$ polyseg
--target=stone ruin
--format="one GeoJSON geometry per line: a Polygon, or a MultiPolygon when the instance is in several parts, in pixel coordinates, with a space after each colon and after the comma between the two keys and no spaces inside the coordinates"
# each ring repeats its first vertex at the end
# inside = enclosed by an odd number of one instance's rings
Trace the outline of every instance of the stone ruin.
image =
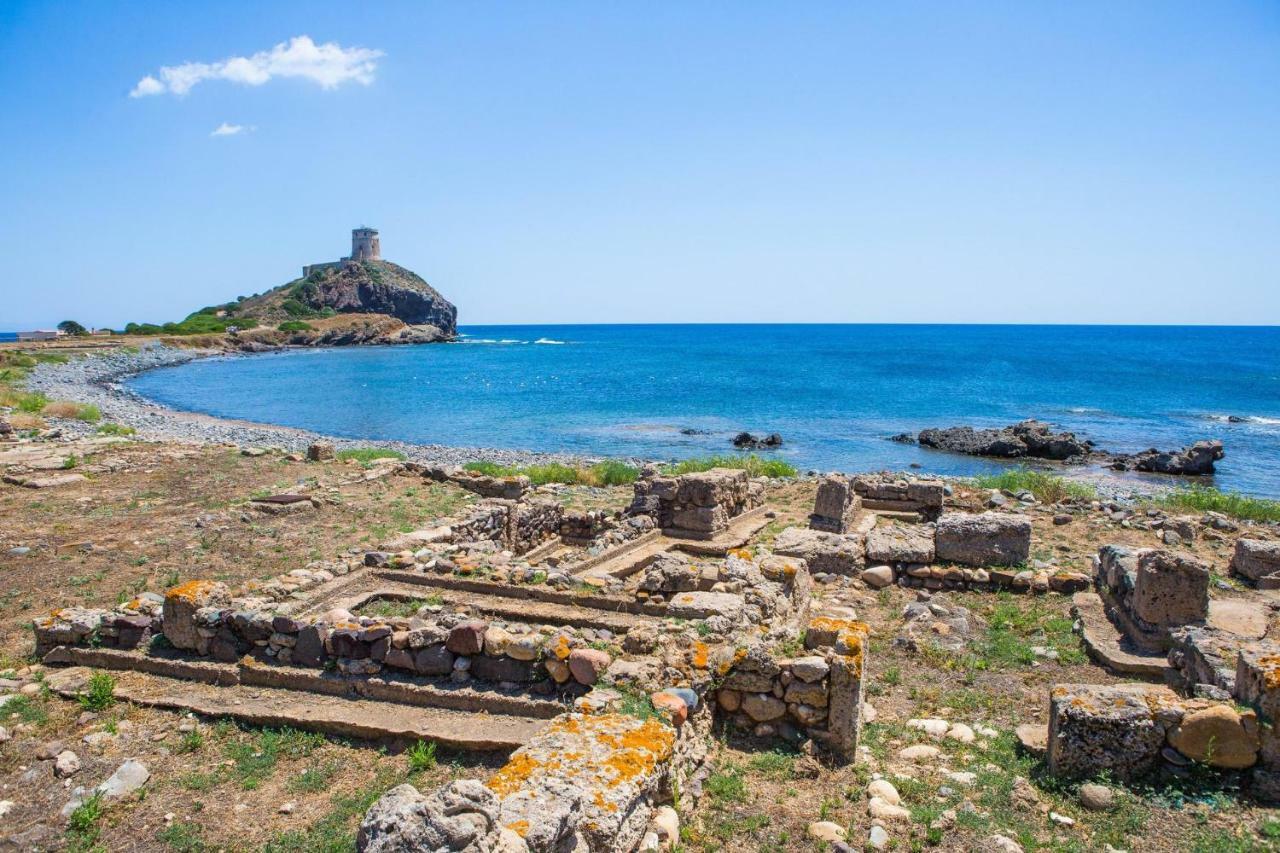
{"type": "MultiPolygon", "coordinates": [[[[1058,684],[1050,690],[1050,718],[1045,735],[1019,731],[1027,744],[1044,737],[1049,772],[1065,779],[1083,779],[1106,774],[1126,782],[1159,772],[1176,772],[1194,763],[1213,769],[1263,801],[1280,803],[1280,647],[1270,637],[1270,603],[1247,597],[1210,598],[1212,565],[1189,554],[1171,549],[1105,545],[1094,560],[1096,590],[1077,592],[1072,603],[1085,648],[1108,669],[1164,683],[1128,683],[1105,685],[1058,684]]],[[[1269,543],[1245,539],[1238,542],[1232,568],[1265,572],[1269,543]]],[[[1171,541],[1185,541],[1195,534],[1186,530],[1171,541]]]]}
{"type": "Polygon", "coordinates": [[[1072,592],[1087,588],[1091,579],[1079,572],[1025,568],[1030,556],[1032,526],[1029,517],[1021,513],[944,511],[946,488],[941,481],[903,478],[892,475],[829,475],[821,481],[808,528],[791,527],[783,530],[774,543],[774,553],[805,560],[813,575],[854,576],[876,589],[894,584],[937,591],[963,589],[1006,589],[1022,592],[1072,592]]]}
{"type": "Polygon", "coordinates": [[[236,590],[216,581],[191,580],[161,594],[145,593],[112,609],[64,608],[33,622],[37,650],[48,664],[73,667],[51,676],[53,688],[71,696],[92,667],[118,669],[117,695],[130,701],[398,742],[430,739],[456,748],[511,750],[509,761],[487,780],[462,780],[430,793],[400,785],[367,813],[358,838],[362,850],[626,851],[654,845],[670,825],[664,818],[677,789],[688,799],[698,796],[714,717],[761,737],[809,743],[838,762],[852,761],[858,745],[867,626],[811,612],[811,569],[804,559],[746,543],[769,521],[763,486],[740,471],[717,470],[668,478],[650,469],[636,483],[634,501],[625,513],[570,512],[531,489],[528,480],[388,462],[376,476],[410,476],[457,483],[483,498],[433,527],[395,536],[378,548],[318,562],[236,590]]]}

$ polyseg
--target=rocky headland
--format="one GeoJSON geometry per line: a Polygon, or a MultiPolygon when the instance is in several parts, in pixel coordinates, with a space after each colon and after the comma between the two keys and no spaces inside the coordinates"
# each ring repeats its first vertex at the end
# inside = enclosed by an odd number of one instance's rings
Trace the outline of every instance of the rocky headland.
{"type": "MultiPolygon", "coordinates": [[[[914,440],[922,446],[960,454],[1005,459],[1035,459],[1074,464],[1098,464],[1114,470],[1189,476],[1208,476],[1214,473],[1214,463],[1226,455],[1220,440],[1202,440],[1180,449],[1165,451],[1152,448],[1131,454],[1114,453],[1096,447],[1092,441],[1079,439],[1073,432],[1054,432],[1050,424],[1032,419],[1005,427],[978,429],[967,426],[957,426],[943,429],[933,428],[922,430],[914,440]]],[[[895,441],[910,443],[914,439],[908,433],[893,437],[895,441]]]]}

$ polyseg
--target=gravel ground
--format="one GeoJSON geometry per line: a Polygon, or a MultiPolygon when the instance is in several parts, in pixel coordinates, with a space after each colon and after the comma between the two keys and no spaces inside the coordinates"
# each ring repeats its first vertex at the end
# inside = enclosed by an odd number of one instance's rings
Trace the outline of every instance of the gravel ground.
{"type": "MultiPolygon", "coordinates": [[[[105,420],[135,428],[139,439],[200,444],[232,444],[243,447],[277,448],[291,452],[303,452],[311,442],[323,438],[331,440],[338,449],[374,447],[398,450],[414,461],[435,464],[460,464],[481,458],[508,465],[588,461],[571,455],[482,448],[468,448],[413,444],[397,441],[353,440],[297,429],[220,418],[172,409],[139,395],[123,384],[124,379],[150,369],[181,364],[203,357],[226,354],[220,351],[180,349],[157,344],[136,350],[118,350],[63,362],[36,365],[25,382],[28,391],[44,393],[52,399],[64,399],[98,406],[105,420]]],[[[75,420],[53,419],[66,435],[92,434],[96,426],[75,420]]]]}
{"type": "MultiPolygon", "coordinates": [[[[337,448],[376,447],[398,450],[412,460],[432,464],[460,464],[482,458],[507,465],[539,464],[554,461],[571,463],[594,461],[587,458],[570,455],[496,449],[413,444],[399,441],[351,440],[303,430],[226,419],[172,409],[137,394],[123,384],[124,379],[150,369],[185,363],[203,357],[226,354],[222,351],[184,349],[155,344],[136,350],[117,350],[59,363],[43,363],[34,368],[26,381],[27,390],[43,392],[52,399],[65,399],[99,406],[105,420],[134,427],[139,438],[149,440],[280,448],[288,452],[302,452],[314,440],[327,437],[337,448]]],[[[1170,485],[1097,469],[1083,470],[1077,468],[1062,472],[1071,479],[1092,483],[1102,499],[1126,502],[1147,498],[1170,490],[1170,485]]],[[[95,426],[78,421],[57,419],[57,425],[68,435],[92,434],[95,426]]],[[[629,459],[633,465],[647,460],[629,459]]],[[[915,477],[926,472],[912,472],[915,477]]]]}

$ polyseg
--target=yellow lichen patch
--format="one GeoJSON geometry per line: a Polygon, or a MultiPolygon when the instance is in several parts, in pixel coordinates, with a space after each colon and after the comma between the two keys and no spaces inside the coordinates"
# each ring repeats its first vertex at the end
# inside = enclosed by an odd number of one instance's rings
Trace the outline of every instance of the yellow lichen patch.
{"type": "Polygon", "coordinates": [[[702,641],[695,641],[692,659],[693,666],[702,669],[706,669],[708,665],[709,651],[708,645],[702,641]]]}
{"type": "Polygon", "coordinates": [[[526,836],[529,829],[529,822],[526,820],[517,820],[507,824],[506,823],[506,828],[514,832],[522,838],[526,836]]]}
{"type": "Polygon", "coordinates": [[[521,789],[530,776],[536,771],[542,769],[544,764],[531,757],[526,751],[517,751],[505,765],[486,783],[488,787],[501,797],[507,796],[521,789]]]}
{"type": "Polygon", "coordinates": [[[598,808],[609,811],[616,811],[618,807],[616,803],[611,803],[604,799],[603,792],[597,791],[593,797],[593,802],[598,808]]]}
{"type": "Polygon", "coordinates": [[[1268,690],[1280,689],[1280,655],[1274,654],[1265,654],[1258,657],[1258,665],[1262,673],[1264,687],[1268,690]]]}
{"type": "Polygon", "coordinates": [[[570,655],[571,649],[568,637],[563,634],[559,634],[556,639],[556,642],[552,649],[552,653],[560,660],[565,660],[570,655]]]}
{"type": "Polygon", "coordinates": [[[742,560],[751,561],[753,558],[753,554],[749,549],[743,548],[736,548],[738,549],[733,549],[728,552],[728,556],[732,556],[742,560]]]}
{"type": "Polygon", "coordinates": [[[216,586],[215,581],[203,580],[192,580],[167,590],[165,595],[166,599],[193,603],[200,597],[206,594],[216,586]]]}

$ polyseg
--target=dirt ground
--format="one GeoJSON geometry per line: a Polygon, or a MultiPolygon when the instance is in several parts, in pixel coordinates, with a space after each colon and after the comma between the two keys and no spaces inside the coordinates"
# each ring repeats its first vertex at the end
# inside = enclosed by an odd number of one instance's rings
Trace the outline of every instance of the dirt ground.
{"type": "MultiPolygon", "coordinates": [[[[850,845],[859,850],[869,832],[865,787],[876,772],[894,781],[911,820],[887,824],[893,850],[975,850],[994,832],[1013,838],[1028,850],[1243,851],[1280,849],[1280,813],[1253,805],[1220,780],[1194,772],[1119,791],[1118,806],[1105,814],[1083,810],[1073,788],[1046,779],[1038,761],[1017,751],[1012,731],[1019,723],[1047,720],[1047,689],[1052,683],[1117,681],[1087,660],[1071,627],[1069,597],[950,592],[942,598],[970,610],[978,627],[962,651],[948,652],[900,642],[903,606],[917,598],[914,590],[892,588],[878,592],[841,582],[817,587],[819,603],[850,605],[873,629],[865,685],[876,719],[864,728],[865,761],[841,769],[824,766],[777,743],[756,743],[733,730],[719,732],[712,771],[696,804],[689,793],[680,804],[684,851],[822,850],[805,830],[816,819],[846,826],[850,845]],[[945,757],[928,766],[898,760],[898,748],[926,738],[905,720],[929,715],[996,730],[974,743],[938,742],[945,757]]],[[[146,590],[161,591],[185,579],[214,578],[235,585],[374,545],[395,532],[416,529],[476,498],[465,491],[401,475],[369,480],[367,468],[355,462],[294,463],[277,454],[248,458],[234,449],[125,442],[80,462],[87,481],[41,491],[0,484],[0,678],[38,677],[29,624],[34,617],[66,604],[109,606],[146,590]],[[314,512],[265,517],[244,507],[249,497],[289,491],[303,483],[324,500],[314,512]]],[[[351,849],[360,814],[383,790],[406,780],[428,789],[453,776],[484,776],[503,756],[400,754],[305,733],[257,729],[117,703],[93,710],[41,691],[38,684],[0,708],[10,739],[0,745],[1,849],[334,851],[351,849]],[[93,787],[129,757],[145,762],[152,776],[141,790],[95,815],[60,816],[75,786],[93,787]],[[77,753],[83,767],[64,780],[36,752],[54,740],[77,753]]],[[[1082,512],[1069,524],[1055,527],[1049,514],[1036,515],[1033,558],[1088,572],[1090,556],[1105,542],[1156,545],[1154,532],[1119,528],[1098,513],[1082,512]]],[[[802,523],[813,502],[812,482],[777,485],[769,500],[781,513],[759,536],[766,542],[789,523],[802,523]]],[[[572,487],[559,494],[568,505],[621,507],[631,490],[572,487]]],[[[1231,542],[1197,541],[1192,548],[1225,573],[1231,542]]],[[[1215,596],[1240,595],[1225,577],[1215,596]]]]}

